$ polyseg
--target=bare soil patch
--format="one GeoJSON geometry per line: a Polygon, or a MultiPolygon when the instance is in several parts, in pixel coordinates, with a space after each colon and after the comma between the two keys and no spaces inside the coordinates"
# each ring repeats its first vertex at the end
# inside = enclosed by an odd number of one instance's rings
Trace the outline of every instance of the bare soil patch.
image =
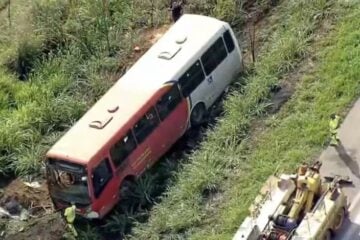
{"type": "Polygon", "coordinates": [[[17,239],[56,240],[61,238],[65,230],[64,223],[59,213],[54,213],[52,204],[48,192],[46,183],[44,180],[36,183],[32,182],[33,186],[29,186],[23,181],[18,178],[10,182],[5,188],[1,190],[0,197],[0,207],[4,210],[12,214],[11,216],[2,215],[0,214],[0,232],[0,239],[17,239]],[[21,219],[22,212],[24,209],[27,213],[27,217],[25,219],[21,219]]]}
{"type": "Polygon", "coordinates": [[[52,206],[51,202],[45,181],[41,182],[38,188],[27,186],[24,182],[19,179],[14,179],[9,185],[4,188],[2,196],[0,198],[0,206],[4,206],[12,200],[17,201],[22,207],[27,209],[33,215],[40,215],[50,211],[52,211],[52,206]]]}
{"type": "Polygon", "coordinates": [[[34,219],[28,222],[24,225],[22,230],[6,236],[3,240],[14,240],[12,239],[21,240],[60,240],[65,232],[65,225],[60,215],[58,214],[49,214],[51,215],[46,215],[40,218],[34,219]]]}

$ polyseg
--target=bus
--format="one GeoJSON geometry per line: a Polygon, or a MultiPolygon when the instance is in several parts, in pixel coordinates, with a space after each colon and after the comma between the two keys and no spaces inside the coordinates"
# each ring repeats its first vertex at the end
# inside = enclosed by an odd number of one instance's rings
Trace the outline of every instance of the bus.
{"type": "Polygon", "coordinates": [[[242,58],[240,48],[233,31],[228,23],[210,17],[185,13],[107,92],[47,151],[45,163],[49,192],[55,208],[62,209],[74,203],[78,214],[90,219],[103,218],[117,203],[121,197],[121,190],[126,182],[139,176],[161,158],[178,139],[192,126],[202,123],[209,109],[231,82],[242,71],[242,58]]]}

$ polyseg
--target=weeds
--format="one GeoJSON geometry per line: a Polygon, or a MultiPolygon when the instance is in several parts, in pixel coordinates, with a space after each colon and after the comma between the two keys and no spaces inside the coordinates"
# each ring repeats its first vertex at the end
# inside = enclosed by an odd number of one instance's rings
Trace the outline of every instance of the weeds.
{"type": "Polygon", "coordinates": [[[244,142],[252,152],[240,150],[239,154],[247,157],[246,166],[243,161],[238,161],[237,168],[242,171],[241,175],[228,174],[233,177],[228,183],[234,183],[229,185],[218,215],[213,216],[212,221],[214,225],[223,224],[215,231],[197,231],[193,239],[224,239],[230,237],[248,213],[247,208],[266,178],[275,172],[282,172],[293,171],[297,164],[304,161],[312,161],[319,152],[327,143],[328,137],[327,133],[329,115],[333,112],[343,112],[360,94],[360,85],[358,81],[360,49],[352,47],[358,42],[359,31],[350,31],[360,22],[356,17],[360,12],[360,8],[353,8],[337,27],[337,31],[333,34],[319,46],[323,47],[318,60],[318,67],[310,74],[304,76],[301,83],[292,99],[282,111],[267,121],[272,127],[252,141],[244,142]],[[312,97],[308,98],[310,92],[312,97]]]}
{"type": "MultiPolygon", "coordinates": [[[[105,10],[102,1],[90,1],[72,2],[59,0],[50,2],[38,0],[32,2],[26,12],[21,12],[13,29],[9,29],[6,25],[0,27],[16,39],[2,38],[5,47],[0,47],[1,56],[7,56],[0,60],[6,65],[0,67],[2,73],[0,81],[1,116],[3,120],[0,124],[0,139],[1,161],[0,165],[2,173],[15,172],[20,175],[38,172],[42,158],[46,149],[57,140],[52,138],[51,143],[42,144],[43,139],[47,139],[53,132],[60,133],[67,130],[76,120],[80,118],[87,108],[107,90],[111,84],[104,73],[117,71],[117,58],[108,56],[125,48],[129,48],[128,44],[118,45],[130,39],[123,37],[121,42],[118,37],[131,27],[132,14],[130,1],[115,1],[105,10]],[[17,32],[26,23],[19,20],[27,12],[32,26],[25,37],[17,32]],[[23,83],[16,81],[16,75],[22,80],[28,80],[23,83]]],[[[14,11],[18,12],[23,1],[15,2],[14,11]]],[[[56,134],[57,138],[62,135],[56,134]]]]}
{"type": "MultiPolygon", "coordinates": [[[[176,176],[172,186],[160,204],[154,207],[148,223],[135,228],[133,239],[156,239],[160,236],[165,237],[176,234],[181,235],[185,232],[191,233],[192,229],[200,226],[209,217],[201,200],[201,193],[212,186],[220,186],[229,173],[229,169],[236,171],[248,171],[250,164],[248,157],[244,162],[237,161],[238,157],[243,155],[242,151],[248,151],[244,144],[245,137],[247,136],[251,120],[264,112],[272,86],[279,82],[279,76],[293,68],[295,63],[304,57],[309,38],[319,22],[314,20],[314,16],[329,9],[331,2],[317,1],[290,1],[282,4],[283,11],[279,21],[282,21],[283,25],[273,32],[268,44],[262,50],[261,56],[255,66],[254,73],[246,79],[247,84],[241,94],[233,92],[224,103],[225,111],[224,117],[212,132],[208,133],[206,141],[202,144],[200,149],[190,156],[190,160],[176,176]],[[243,166],[241,170],[237,170],[238,166],[243,166]]],[[[257,174],[263,173],[270,163],[257,168],[257,174]]],[[[274,148],[272,156],[276,155],[277,148],[274,148]]],[[[246,178],[248,183],[253,178],[246,178]]]]}
{"type": "MultiPolygon", "coordinates": [[[[111,85],[109,79],[118,76],[119,63],[124,62],[131,49],[140,28],[159,25],[168,20],[165,1],[119,0],[109,1],[109,5],[103,4],[108,1],[71,1],[59,0],[51,1],[37,0],[31,2],[26,19],[14,17],[13,29],[0,25],[1,29],[9,35],[0,38],[0,59],[7,67],[1,66],[0,91],[0,174],[16,172],[19,176],[38,172],[44,153],[111,85]],[[18,82],[17,77],[28,81],[18,82]]],[[[205,199],[218,192],[224,192],[222,183],[231,170],[241,173],[256,171],[256,176],[268,173],[265,167],[273,168],[273,163],[266,157],[268,153],[259,154],[259,162],[264,165],[251,165],[249,152],[250,147],[245,144],[251,120],[256,116],[263,115],[268,104],[269,90],[278,83],[280,75],[293,69],[296,63],[304,57],[309,39],[321,18],[326,17],[329,1],[321,0],[312,1],[301,0],[284,2],[281,18],[282,27],[278,27],[270,39],[270,43],[262,49],[262,56],[256,64],[253,75],[246,79],[247,84],[244,90],[232,92],[225,104],[225,118],[221,120],[213,133],[208,133],[207,142],[203,143],[200,150],[191,155],[189,163],[183,166],[173,180],[172,185],[162,198],[163,202],[152,211],[150,221],[141,226],[136,227],[134,238],[146,239],[190,237],[193,229],[199,227],[209,214],[204,206],[205,199]]],[[[134,195],[142,209],[142,213],[135,213],[131,210],[119,211],[109,218],[105,227],[110,232],[126,235],[136,219],[141,224],[149,218],[147,212],[155,201],[159,201],[153,192],[161,193],[167,184],[147,175],[140,180],[134,195]]],[[[235,24],[241,23],[244,19],[243,7],[248,1],[214,1],[199,0],[188,3],[187,9],[192,12],[215,16],[235,24]]],[[[281,135],[271,146],[272,154],[280,154],[284,149],[286,136],[281,135]]],[[[301,152],[311,150],[307,145],[303,148],[286,154],[281,162],[285,164],[289,158],[297,160],[304,156],[301,152]]],[[[229,229],[221,230],[231,232],[244,212],[244,208],[239,208],[229,220],[229,229]]],[[[308,100],[316,101],[317,97],[314,90],[313,94],[298,96],[304,100],[304,104],[294,105],[294,109],[306,110],[308,100]]],[[[348,96],[346,90],[353,90],[339,80],[334,94],[339,97],[348,96]]],[[[237,196],[244,196],[246,204],[255,191],[242,182],[241,191],[237,196]]],[[[83,239],[98,238],[98,233],[93,231],[88,225],[80,234],[83,239]]],[[[177,170],[170,161],[160,168],[167,183],[169,169],[177,170]]],[[[278,128],[283,127],[277,118],[270,123],[278,128]]],[[[295,134],[301,129],[297,126],[291,129],[291,134],[295,134]]],[[[308,141],[318,143],[322,137],[314,137],[308,141]]],[[[259,186],[262,179],[258,177],[252,186],[259,186]]],[[[14,2],[14,9],[18,9],[22,1],[14,2]]],[[[311,126],[308,135],[319,129],[311,126]]],[[[265,1],[256,1],[259,6],[266,6],[265,1]]],[[[293,120],[298,123],[307,118],[301,117],[293,120]]],[[[230,204],[225,211],[238,208],[230,204]]],[[[222,222],[226,214],[224,209],[224,215],[218,215],[222,222]]],[[[255,178],[245,174],[251,180],[255,178]]],[[[213,224],[218,222],[210,218],[213,224]]]]}
{"type": "MultiPolygon", "coordinates": [[[[3,74],[0,82],[1,116],[4,120],[0,124],[0,149],[5,165],[12,162],[6,171],[17,171],[20,175],[38,171],[39,164],[35,162],[42,159],[43,151],[30,146],[36,146],[53,131],[59,132],[66,131],[112,84],[109,78],[116,79],[119,68],[119,59],[125,59],[132,49],[132,44],[137,40],[138,28],[153,25],[158,25],[168,20],[167,6],[165,2],[142,1],[71,1],[60,0],[52,1],[35,0],[30,2],[20,1],[14,2],[12,7],[14,20],[12,28],[7,25],[0,25],[1,30],[7,34],[1,35],[0,46],[0,60],[4,64],[0,69],[3,74]],[[146,21],[139,25],[140,16],[145,17],[146,21]],[[16,81],[16,76],[27,82],[21,83],[16,81]],[[21,150],[18,146],[25,146],[21,150]]],[[[223,18],[231,15],[232,8],[229,1],[224,1],[218,6],[210,1],[205,7],[209,9],[203,13],[209,12],[223,18]]],[[[201,1],[193,1],[188,8],[195,9],[202,5],[201,1]]]]}

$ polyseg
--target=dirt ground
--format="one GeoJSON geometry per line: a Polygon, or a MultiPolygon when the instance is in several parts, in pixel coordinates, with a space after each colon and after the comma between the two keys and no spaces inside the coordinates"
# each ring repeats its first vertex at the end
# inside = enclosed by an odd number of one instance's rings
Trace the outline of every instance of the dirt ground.
{"type": "Polygon", "coordinates": [[[159,38],[169,29],[171,25],[170,24],[166,24],[157,28],[151,28],[145,29],[141,31],[139,39],[140,39],[139,42],[135,43],[133,47],[133,51],[129,56],[125,65],[127,69],[131,67],[151,46],[156,43],[159,38]]]}
{"type": "Polygon", "coordinates": [[[45,181],[39,181],[40,187],[36,188],[27,186],[23,181],[19,179],[15,179],[7,186],[3,189],[3,193],[0,196],[0,206],[2,206],[7,202],[8,202],[12,199],[16,199],[21,205],[23,207],[29,210],[32,215],[41,215],[47,212],[52,211],[52,206],[45,181]]]}
{"type": "Polygon", "coordinates": [[[60,214],[54,213],[53,214],[45,215],[27,222],[21,226],[19,231],[8,234],[2,239],[6,240],[14,240],[12,239],[21,240],[60,240],[65,232],[65,225],[61,218],[60,214]]]}
{"type": "MultiPolygon", "coordinates": [[[[64,232],[64,224],[59,214],[54,213],[52,204],[49,195],[45,180],[37,181],[40,185],[35,187],[27,186],[21,179],[15,179],[0,192],[0,207],[6,208],[6,205],[13,201],[22,209],[26,209],[28,213],[27,219],[21,220],[10,217],[6,217],[0,218],[0,239],[15,239],[19,240],[26,239],[53,240],[60,239],[64,232]]],[[[19,214],[14,214],[16,218],[19,214]]]]}

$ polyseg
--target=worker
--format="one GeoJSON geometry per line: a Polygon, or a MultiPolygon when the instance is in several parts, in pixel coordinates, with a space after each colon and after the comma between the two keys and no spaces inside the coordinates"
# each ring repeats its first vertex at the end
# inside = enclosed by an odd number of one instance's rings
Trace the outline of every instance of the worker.
{"type": "Polygon", "coordinates": [[[341,142],[340,141],[338,134],[338,130],[340,125],[340,117],[336,114],[331,114],[330,119],[329,125],[330,129],[330,134],[331,138],[330,145],[333,146],[339,146],[337,145],[341,142]]]}
{"type": "Polygon", "coordinates": [[[183,4],[186,4],[186,1],[184,0],[170,0],[170,4],[169,8],[171,11],[172,12],[172,16],[173,22],[175,22],[180,18],[183,13],[183,4]]]}
{"type": "Polygon", "coordinates": [[[71,232],[74,237],[77,237],[78,235],[78,234],[73,224],[75,219],[76,213],[76,207],[74,203],[75,202],[71,202],[71,206],[67,207],[65,210],[64,215],[67,223],[67,227],[71,232]]]}

